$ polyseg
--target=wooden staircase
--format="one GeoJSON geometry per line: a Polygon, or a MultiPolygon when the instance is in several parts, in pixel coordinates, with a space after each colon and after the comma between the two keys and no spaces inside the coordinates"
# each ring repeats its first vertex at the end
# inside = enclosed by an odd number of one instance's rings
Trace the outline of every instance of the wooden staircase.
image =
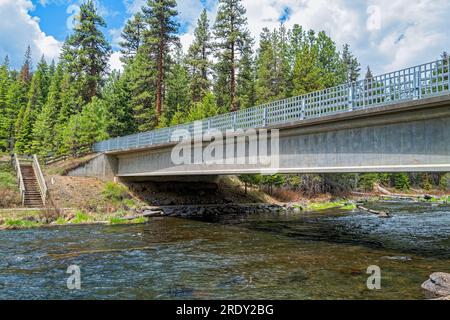
{"type": "Polygon", "coordinates": [[[48,191],[45,180],[37,156],[22,156],[14,155],[14,165],[16,169],[20,189],[23,206],[30,208],[44,208],[46,205],[48,191]]]}
{"type": "Polygon", "coordinates": [[[44,207],[39,185],[32,164],[20,164],[25,188],[24,199],[24,206],[31,208],[40,208],[44,207]]]}

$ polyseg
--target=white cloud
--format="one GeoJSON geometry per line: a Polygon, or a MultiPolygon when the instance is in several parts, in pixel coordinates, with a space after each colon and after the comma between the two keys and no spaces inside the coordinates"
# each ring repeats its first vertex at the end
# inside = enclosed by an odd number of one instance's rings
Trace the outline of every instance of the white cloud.
{"type": "MultiPolygon", "coordinates": [[[[290,9],[291,14],[285,23],[287,27],[291,27],[296,23],[301,25],[306,29],[323,30],[327,32],[337,44],[340,49],[345,43],[349,43],[356,56],[360,59],[363,69],[369,64],[376,73],[387,72],[437,59],[442,51],[450,49],[450,35],[448,21],[450,14],[450,0],[422,0],[418,1],[402,0],[370,0],[364,1],[342,0],[242,0],[247,12],[249,29],[257,47],[262,28],[267,26],[270,30],[280,25],[279,19],[286,8],[290,9]]],[[[196,22],[202,8],[199,0],[178,0],[181,19],[190,23],[186,34],[181,35],[181,41],[186,51],[192,39],[196,22]]],[[[208,4],[212,25],[217,12],[217,5],[211,5],[211,0],[208,4]]],[[[125,0],[135,4],[143,1],[137,0],[125,0]]]]}
{"type": "Polygon", "coordinates": [[[28,45],[30,45],[33,53],[33,58],[35,62],[43,55],[49,60],[58,59],[61,43],[52,36],[46,35],[41,29],[39,25],[39,19],[34,17],[30,16],[29,12],[34,9],[31,0],[0,0],[0,58],[8,54],[13,67],[18,68],[23,61],[23,56],[28,45]]]}
{"type": "Polygon", "coordinates": [[[113,71],[111,70],[123,71],[124,66],[120,59],[122,56],[123,55],[119,52],[114,52],[111,56],[109,62],[110,70],[113,71]]]}

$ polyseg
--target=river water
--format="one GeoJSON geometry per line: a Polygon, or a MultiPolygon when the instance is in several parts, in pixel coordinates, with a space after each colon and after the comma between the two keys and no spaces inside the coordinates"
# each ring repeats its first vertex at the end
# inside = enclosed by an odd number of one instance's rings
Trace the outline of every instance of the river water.
{"type": "Polygon", "coordinates": [[[152,220],[148,225],[118,226],[76,226],[0,232],[0,299],[424,299],[425,295],[419,286],[435,271],[450,272],[450,208],[419,204],[377,203],[370,207],[392,211],[394,218],[384,219],[359,211],[349,212],[334,210],[316,213],[280,214],[241,216],[228,216],[206,221],[167,218],[152,220]],[[81,290],[67,290],[67,268],[72,265],[80,266],[81,275],[81,290]],[[368,266],[378,266],[381,270],[381,290],[368,290],[366,283],[368,266]],[[125,251],[121,249],[151,247],[144,250],[125,251]]]}

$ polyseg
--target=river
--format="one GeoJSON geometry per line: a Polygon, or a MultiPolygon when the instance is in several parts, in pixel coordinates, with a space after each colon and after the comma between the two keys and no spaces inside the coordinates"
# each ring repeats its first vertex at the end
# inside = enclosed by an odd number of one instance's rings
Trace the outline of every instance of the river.
{"type": "Polygon", "coordinates": [[[210,221],[189,220],[173,218],[156,219],[145,225],[117,226],[70,226],[0,232],[0,299],[424,299],[425,295],[419,286],[435,271],[450,272],[450,207],[434,207],[429,204],[391,203],[376,203],[370,207],[392,211],[393,218],[384,219],[359,211],[351,212],[332,210],[318,213],[268,214],[245,216],[226,216],[210,221]],[[81,290],[68,290],[66,282],[68,277],[67,268],[72,265],[79,266],[81,273],[81,290]],[[373,265],[381,268],[381,290],[367,289],[367,268],[373,265]],[[137,248],[152,247],[148,250],[102,252],[102,250],[137,248]]]}

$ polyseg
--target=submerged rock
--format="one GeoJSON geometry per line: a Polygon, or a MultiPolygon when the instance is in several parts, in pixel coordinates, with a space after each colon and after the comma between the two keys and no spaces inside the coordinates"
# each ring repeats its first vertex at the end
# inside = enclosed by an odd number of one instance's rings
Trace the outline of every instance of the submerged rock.
{"type": "Polygon", "coordinates": [[[382,259],[392,260],[401,261],[411,261],[412,259],[411,257],[405,256],[384,256],[386,257],[382,257],[382,259]]]}
{"type": "Polygon", "coordinates": [[[430,279],[424,282],[421,287],[428,292],[434,295],[435,296],[441,297],[450,296],[450,274],[448,273],[438,272],[431,275],[430,274],[430,279]]]}

